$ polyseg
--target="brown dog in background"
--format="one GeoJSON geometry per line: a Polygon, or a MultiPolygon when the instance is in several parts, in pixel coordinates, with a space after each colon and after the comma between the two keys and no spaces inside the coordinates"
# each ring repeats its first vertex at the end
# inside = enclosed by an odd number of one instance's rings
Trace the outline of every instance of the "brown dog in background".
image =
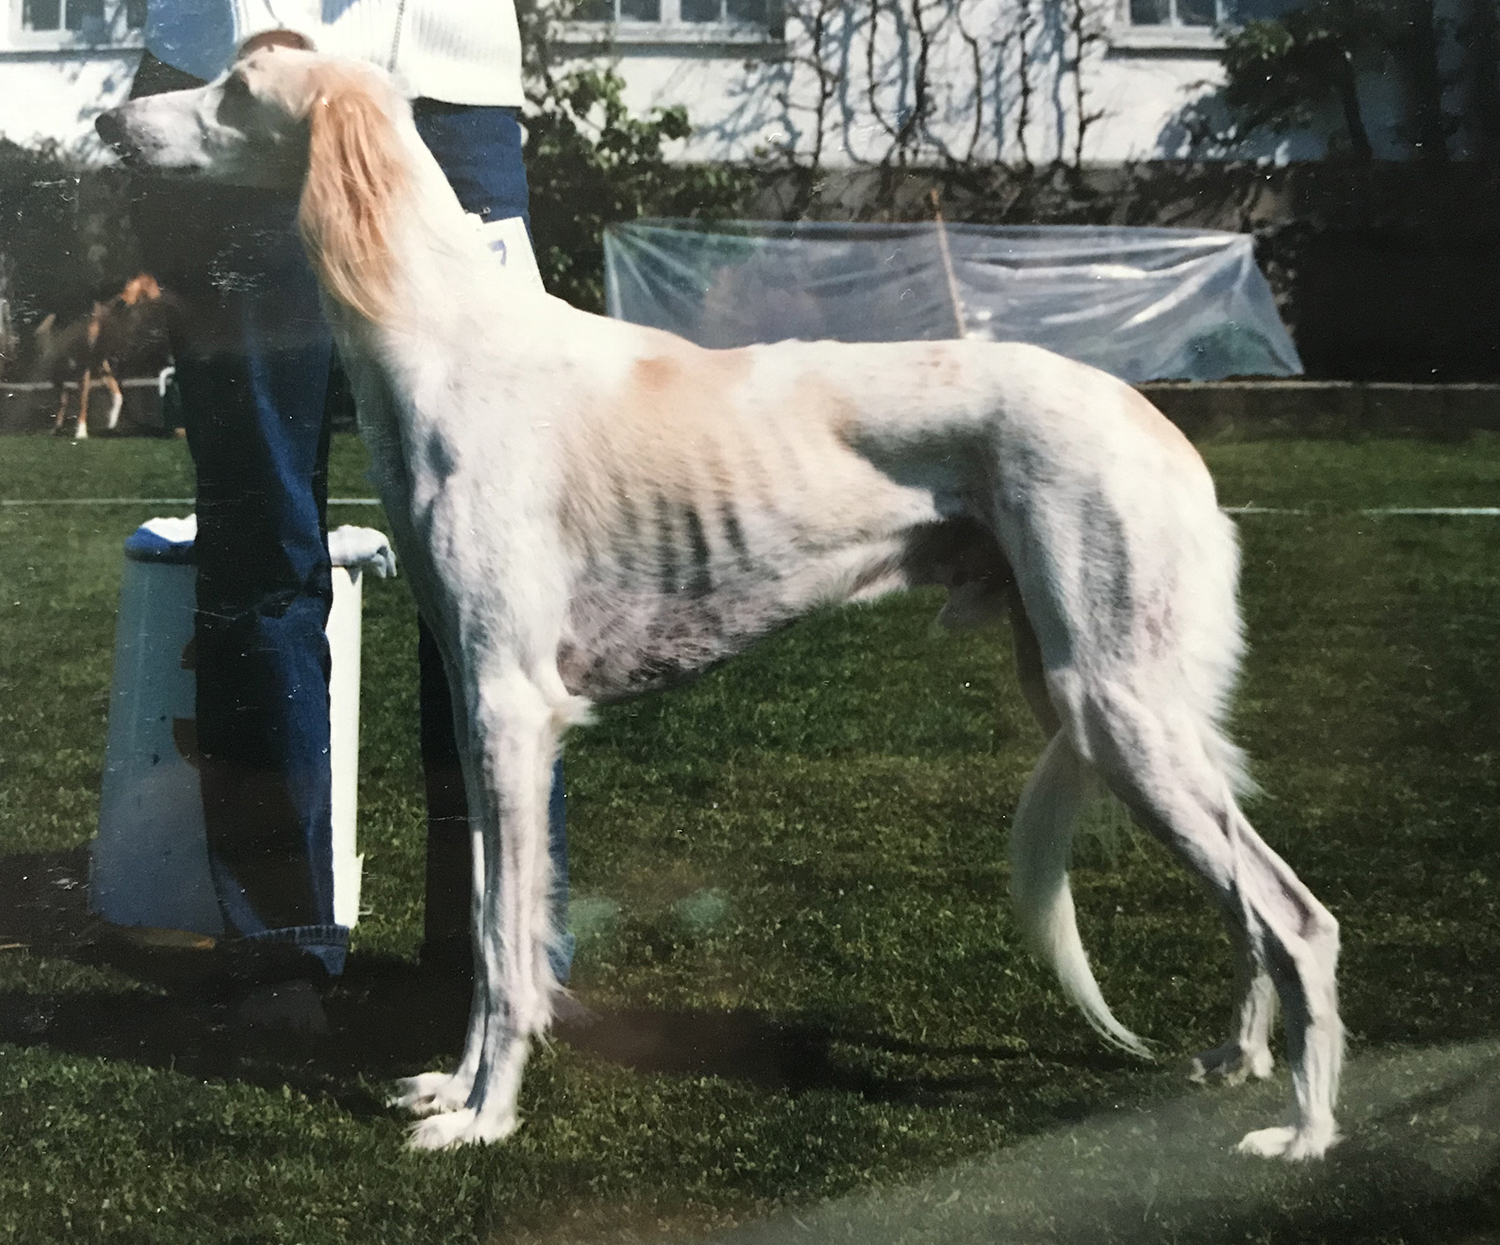
{"type": "Polygon", "coordinates": [[[76,377],[81,395],[74,440],[87,439],[89,398],[95,378],[110,390],[112,400],[106,427],[112,431],[117,425],[123,404],[123,393],[115,373],[122,361],[142,353],[154,340],[165,341],[165,314],[169,300],[154,277],[143,272],[130,280],[119,293],[106,302],[95,302],[91,312],[58,330],[55,315],[49,315],[37,329],[38,377],[49,380],[59,390],[59,403],[53,426],[54,435],[61,432],[67,416],[68,398],[65,382],[76,377]]]}

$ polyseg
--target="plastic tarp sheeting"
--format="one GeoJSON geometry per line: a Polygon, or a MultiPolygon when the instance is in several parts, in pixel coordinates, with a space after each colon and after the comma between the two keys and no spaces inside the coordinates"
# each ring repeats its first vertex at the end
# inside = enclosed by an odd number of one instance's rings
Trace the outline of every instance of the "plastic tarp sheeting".
{"type": "Polygon", "coordinates": [[[859,341],[928,340],[957,337],[1035,343],[1132,381],[1299,375],[1303,367],[1254,258],[1252,238],[1234,233],[1152,228],[1069,226],[879,225],[645,220],[611,227],[605,237],[607,310],[611,316],[672,331],[707,347],[727,347],[787,339],[859,341]]]}

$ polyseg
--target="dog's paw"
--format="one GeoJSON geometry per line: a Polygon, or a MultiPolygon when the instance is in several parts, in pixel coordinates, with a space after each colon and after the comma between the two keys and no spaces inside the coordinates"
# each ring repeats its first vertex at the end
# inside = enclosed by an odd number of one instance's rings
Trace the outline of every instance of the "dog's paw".
{"type": "Polygon", "coordinates": [[[1231,1041],[1216,1049],[1200,1053],[1190,1061],[1188,1076],[1190,1081],[1201,1084],[1216,1083],[1236,1086],[1249,1078],[1266,1079],[1272,1074],[1273,1060],[1269,1050],[1263,1047],[1253,1051],[1246,1051],[1238,1041],[1231,1041]]]}
{"type": "Polygon", "coordinates": [[[1321,1127],[1280,1126],[1249,1132],[1236,1146],[1237,1153],[1266,1158],[1277,1158],[1294,1162],[1321,1158],[1339,1139],[1336,1128],[1331,1124],[1321,1127]]]}
{"type": "Polygon", "coordinates": [[[504,1140],[518,1128],[519,1120],[513,1111],[498,1114],[490,1113],[481,1114],[470,1108],[461,1109],[431,1116],[410,1127],[408,1142],[413,1150],[439,1150],[474,1144],[484,1144],[504,1140]]]}
{"type": "Polygon", "coordinates": [[[454,1075],[433,1072],[402,1079],[399,1083],[399,1090],[386,1101],[389,1107],[406,1110],[417,1116],[456,1111],[464,1107],[470,1087],[454,1075]]]}

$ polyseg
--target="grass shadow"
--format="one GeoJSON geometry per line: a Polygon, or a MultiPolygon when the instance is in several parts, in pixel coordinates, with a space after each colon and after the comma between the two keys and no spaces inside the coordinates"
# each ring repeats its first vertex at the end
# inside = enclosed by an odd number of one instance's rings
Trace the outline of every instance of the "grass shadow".
{"type": "Polygon", "coordinates": [[[969,1106],[980,1110],[1005,1108],[1014,1087],[1006,1066],[1037,1062],[1094,1074],[1114,1072],[1133,1066],[1130,1060],[1109,1050],[1044,1054],[1024,1045],[915,1043],[877,1032],[826,1024],[777,1021],[747,1008],[722,1011],[638,1008],[591,1012],[585,1020],[563,1022],[557,1029],[560,1039],[575,1050],[638,1072],[700,1077],[709,1076],[748,1083],[763,1089],[797,1094],[828,1091],[853,1094],[873,1103],[903,1106],[941,1107],[961,1096],[969,1106]],[[963,1071],[944,1071],[958,1063],[963,1071]]]}
{"type": "MultiPolygon", "coordinates": [[[[0,931],[15,953],[37,957],[44,965],[31,981],[0,990],[0,1041],[105,1059],[121,1059],[208,1079],[236,1079],[262,1087],[290,1086],[307,1094],[327,1097],[358,1116],[384,1111],[369,1086],[458,1055],[471,997],[465,980],[424,975],[412,963],[390,957],[355,954],[325,1001],[331,1032],[322,1036],[290,1035],[238,1026],[218,957],[208,949],[141,944],[87,911],[87,849],[10,856],[0,879],[0,931]]],[[[980,1107],[1003,1104],[1009,1087],[1003,1065],[1039,1054],[1020,1045],[970,1044],[946,1046],[908,1041],[866,1029],[778,1021],[748,1009],[722,1011],[643,1008],[595,1011],[586,1009],[556,1027],[561,1041],[584,1054],[641,1072],[725,1078],[791,1094],[832,1090],[887,1104],[939,1106],[959,1094],[980,1107]],[[950,1060],[964,1063],[962,1072],[937,1071],[950,1060]]],[[[1123,1057],[1102,1050],[1044,1055],[1045,1061],[1099,1074],[1126,1067],[1123,1057]]]]}

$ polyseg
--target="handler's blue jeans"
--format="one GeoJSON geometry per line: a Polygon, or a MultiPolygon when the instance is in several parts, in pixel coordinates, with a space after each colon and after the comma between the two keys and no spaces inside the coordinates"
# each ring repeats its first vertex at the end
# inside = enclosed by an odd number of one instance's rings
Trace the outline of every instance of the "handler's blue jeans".
{"type": "MultiPolygon", "coordinates": [[[[330,800],[327,616],[333,599],[326,536],[329,377],[333,342],[318,305],[317,285],[296,236],[294,198],[263,192],[179,185],[145,191],[136,220],[150,265],[188,308],[177,345],[178,379],[198,481],[196,658],[198,739],[210,865],[230,938],[224,948],[248,976],[266,979],[342,973],[350,931],[334,921],[330,800]]],[[[466,208],[490,219],[529,217],[519,124],[514,109],[467,107],[417,101],[416,122],[466,208]]],[[[469,838],[447,684],[435,646],[422,644],[423,767],[442,807],[429,809],[429,929],[466,930],[469,907],[469,838]],[[452,910],[451,927],[434,908],[452,910]]],[[[559,929],[566,925],[566,850],[559,762],[549,825],[559,929]]],[[[191,85],[191,79],[147,58],[133,95],[191,85]]],[[[571,943],[554,950],[553,967],[564,981],[571,961],[571,943]]]]}

